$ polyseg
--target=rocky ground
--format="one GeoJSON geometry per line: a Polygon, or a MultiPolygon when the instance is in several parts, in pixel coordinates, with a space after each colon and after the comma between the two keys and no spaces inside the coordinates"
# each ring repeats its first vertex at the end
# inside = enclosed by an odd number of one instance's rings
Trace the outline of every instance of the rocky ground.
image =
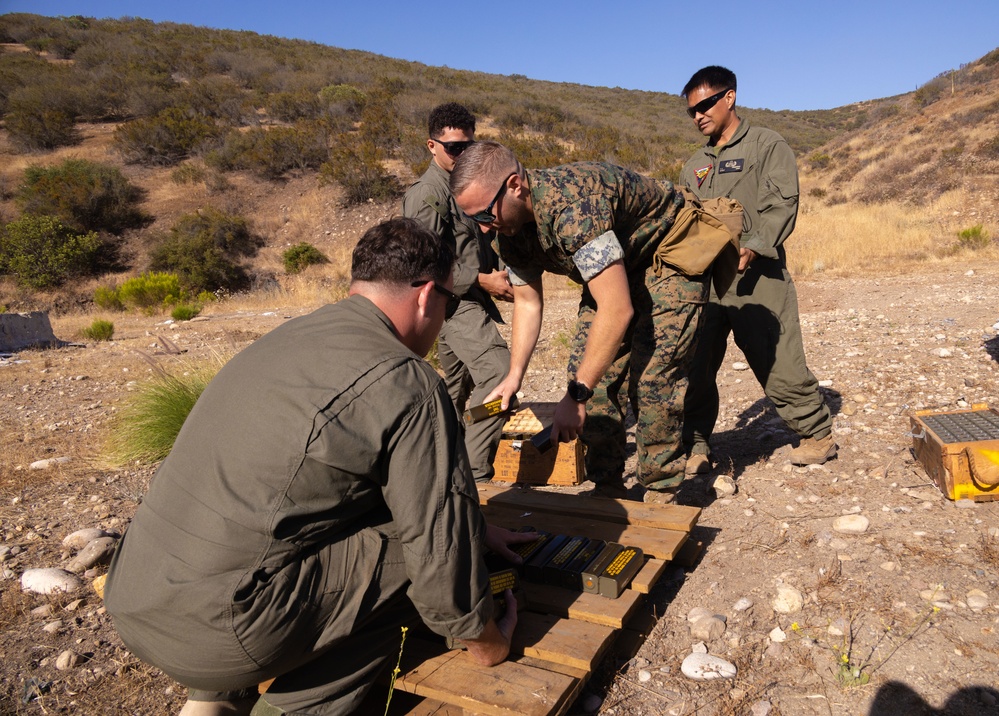
{"type": "MultiPolygon", "coordinates": [[[[717,470],[684,486],[680,500],[704,506],[696,535],[707,547],[693,568],[670,567],[648,603],[648,637],[635,652],[608,656],[574,709],[614,716],[664,714],[842,715],[999,714],[999,503],[946,500],[911,454],[910,413],[922,409],[957,410],[981,402],[999,407],[997,320],[999,316],[999,265],[949,264],[916,274],[879,278],[820,278],[798,283],[808,360],[833,410],[840,458],[822,467],[795,468],[786,460],[793,441],[733,347],[720,376],[723,409],[714,442],[717,470]],[[719,657],[738,670],[733,678],[698,682],[681,674],[680,663],[695,650],[719,657]],[[731,477],[738,492],[718,495],[710,488],[718,474],[731,477]]],[[[64,538],[84,528],[120,535],[135,510],[152,472],[145,466],[108,467],[100,449],[122,400],[158,366],[181,371],[188,361],[239,348],[308,307],[290,309],[275,305],[227,313],[224,303],[196,321],[178,324],[143,316],[117,317],[115,341],[17,353],[0,362],[0,714],[147,714],[176,712],[185,690],[131,656],[118,640],[91,584],[105,569],[79,558],[80,543],[64,545],[64,538]],[[20,588],[25,569],[72,566],[82,585],[68,594],[43,596],[20,588]]],[[[557,400],[565,378],[560,370],[543,366],[530,374],[524,391],[530,400],[557,400]]],[[[548,337],[570,329],[572,298],[549,301],[548,337]]],[[[56,336],[72,341],[93,316],[53,318],[56,336]]]]}

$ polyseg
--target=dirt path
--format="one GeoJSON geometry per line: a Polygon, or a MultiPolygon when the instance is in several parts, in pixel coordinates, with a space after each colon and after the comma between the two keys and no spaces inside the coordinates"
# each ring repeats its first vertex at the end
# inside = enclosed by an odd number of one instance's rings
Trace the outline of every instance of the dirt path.
{"type": "MultiPolygon", "coordinates": [[[[723,406],[714,445],[722,470],[684,486],[683,499],[705,506],[698,535],[708,546],[693,569],[671,568],[649,602],[651,633],[636,654],[610,655],[578,705],[602,700],[601,714],[844,714],[949,714],[999,714],[999,623],[999,503],[957,504],[943,498],[910,454],[909,413],[919,408],[951,409],[982,402],[999,407],[998,342],[993,326],[999,319],[999,265],[951,265],[933,273],[881,278],[819,278],[798,284],[808,359],[834,412],[840,459],[818,468],[794,468],[786,461],[792,438],[768,404],[750,372],[734,367],[743,357],[732,348],[719,378],[723,406]],[[701,639],[692,636],[687,616],[697,606],[726,617],[723,634],[706,640],[705,649],[738,667],[735,679],[697,682],[680,675],[680,663],[701,639]],[[844,514],[867,517],[869,527],[858,535],[837,532],[832,523],[844,514]],[[734,496],[716,498],[707,485],[721,471],[733,477],[739,490],[734,496]],[[801,596],[801,608],[787,614],[773,610],[777,596],[793,600],[794,592],[801,596]]],[[[177,711],[185,691],[123,650],[97,597],[88,589],[61,599],[22,594],[18,580],[25,568],[64,565],[72,554],[61,542],[72,531],[93,526],[121,533],[134,511],[150,475],[149,468],[107,468],[96,458],[109,422],[130,390],[153,371],[152,362],[175,370],[186,361],[241,347],[304,309],[222,312],[182,325],[139,316],[117,318],[115,342],[17,354],[0,365],[0,582],[0,713],[150,714],[177,711]],[[60,671],[55,664],[66,650],[84,657],[75,667],[60,671]],[[30,469],[32,462],[53,457],[72,458],[47,469],[30,469]],[[44,695],[23,702],[33,687],[44,695]]],[[[559,369],[533,371],[524,389],[535,400],[558,399],[564,377],[559,369]]],[[[549,300],[548,336],[572,329],[572,299],[549,300]]],[[[55,335],[68,340],[93,317],[53,318],[55,335]]]]}

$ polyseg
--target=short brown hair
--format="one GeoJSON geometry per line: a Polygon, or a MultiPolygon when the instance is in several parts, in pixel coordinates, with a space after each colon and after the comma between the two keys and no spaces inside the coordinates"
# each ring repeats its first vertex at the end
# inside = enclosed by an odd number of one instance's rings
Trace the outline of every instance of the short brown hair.
{"type": "Polygon", "coordinates": [[[481,141],[470,146],[459,156],[450,175],[449,184],[453,195],[461,194],[475,181],[495,179],[497,183],[514,171],[522,175],[523,167],[511,150],[495,141],[481,141]]]}
{"type": "Polygon", "coordinates": [[[414,281],[427,280],[443,283],[450,276],[455,251],[437,233],[430,231],[413,219],[400,217],[387,220],[368,229],[357,243],[352,255],[351,280],[402,285],[411,285],[414,281]]]}

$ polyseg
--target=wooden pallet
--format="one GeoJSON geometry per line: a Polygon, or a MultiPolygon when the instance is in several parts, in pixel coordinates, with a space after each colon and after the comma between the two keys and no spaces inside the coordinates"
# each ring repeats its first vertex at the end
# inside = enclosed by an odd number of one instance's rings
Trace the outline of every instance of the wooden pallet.
{"type": "MultiPolygon", "coordinates": [[[[389,712],[395,716],[467,716],[474,713],[495,716],[560,716],[568,711],[601,660],[625,627],[640,616],[642,600],[660,577],[669,561],[677,555],[701,512],[696,508],[585,497],[486,484],[478,486],[483,512],[492,523],[514,528],[527,524],[552,532],[588,536],[641,547],[648,558],[642,570],[618,599],[525,582],[521,584],[529,607],[520,613],[509,660],[492,668],[477,666],[463,650],[447,650],[442,642],[426,636],[407,637],[395,690],[424,698],[416,700],[401,693],[389,712]]],[[[384,691],[375,688],[381,707],[384,711],[384,691]]]]}

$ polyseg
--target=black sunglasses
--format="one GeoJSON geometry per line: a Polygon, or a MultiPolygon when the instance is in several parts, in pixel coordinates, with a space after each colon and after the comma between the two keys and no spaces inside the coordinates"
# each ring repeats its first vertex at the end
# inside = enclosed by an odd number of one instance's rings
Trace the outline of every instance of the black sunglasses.
{"type": "Polygon", "coordinates": [[[470,146],[475,143],[474,140],[462,141],[444,141],[437,139],[431,138],[431,140],[440,145],[441,145],[447,154],[453,157],[457,157],[466,149],[470,146]]]}
{"type": "Polygon", "coordinates": [[[474,222],[481,224],[489,224],[495,221],[497,217],[492,212],[492,208],[500,198],[506,189],[509,178],[518,174],[516,171],[508,175],[504,180],[493,199],[485,209],[474,214],[468,215],[474,222]]]}
{"type": "Polygon", "coordinates": [[[432,283],[435,290],[446,298],[445,311],[445,320],[449,320],[454,315],[458,308],[461,300],[461,297],[445,288],[441,286],[436,282],[428,279],[415,281],[410,285],[413,287],[420,287],[428,283],[432,283]]]}
{"type": "Polygon", "coordinates": [[[705,114],[716,105],[718,101],[726,95],[729,90],[728,88],[699,102],[693,106],[687,108],[686,112],[690,118],[695,118],[696,114],[705,114]]]}

